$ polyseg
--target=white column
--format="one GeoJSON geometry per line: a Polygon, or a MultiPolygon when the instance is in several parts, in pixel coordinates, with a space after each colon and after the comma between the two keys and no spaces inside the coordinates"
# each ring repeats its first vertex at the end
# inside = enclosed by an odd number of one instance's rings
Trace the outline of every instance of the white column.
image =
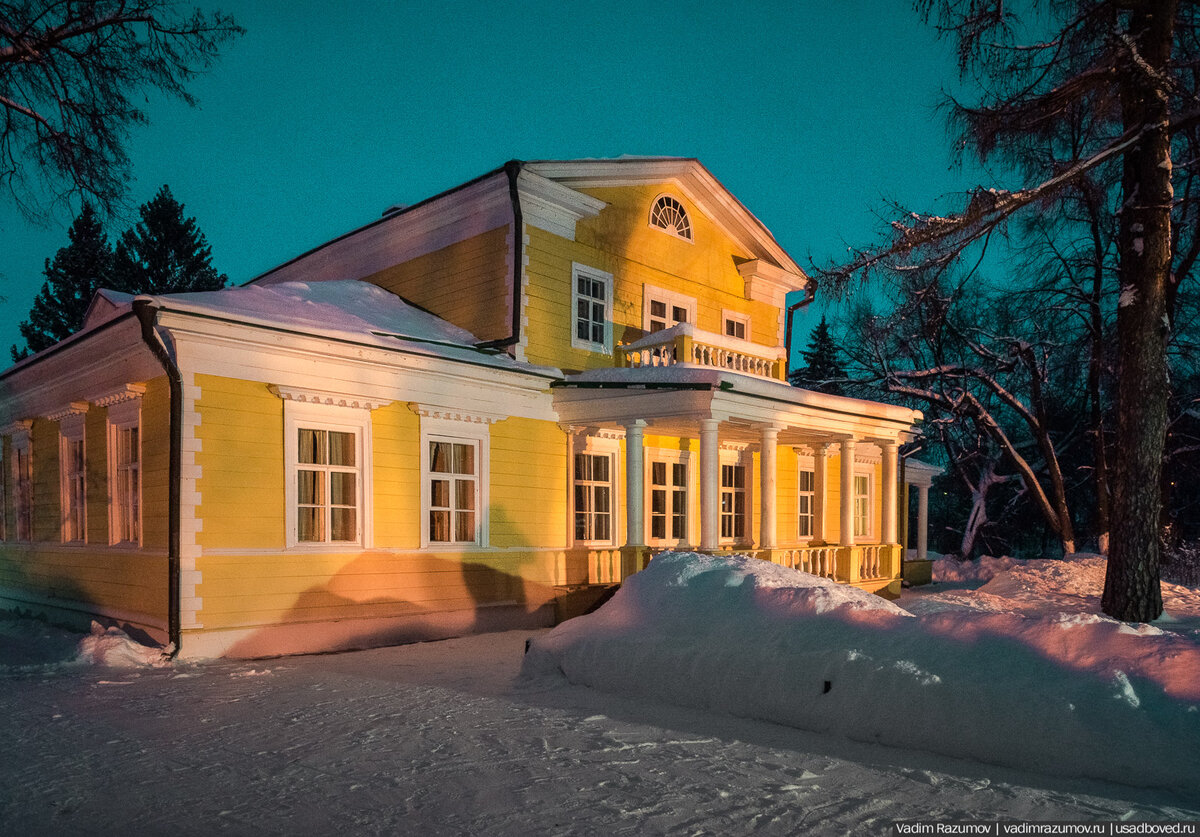
{"type": "Polygon", "coordinates": [[[645,421],[638,419],[625,425],[626,434],[625,467],[626,495],[626,545],[632,547],[640,547],[645,545],[644,529],[644,484],[643,431],[646,425],[645,421]]]}
{"type": "Polygon", "coordinates": [[[928,509],[928,498],[929,486],[923,485],[918,485],[917,544],[917,560],[923,560],[927,559],[928,509]]]}
{"type": "Polygon", "coordinates": [[[882,453],[882,511],[881,542],[886,544],[897,543],[897,500],[898,478],[898,447],[895,441],[880,442],[882,453]]]}
{"type": "Polygon", "coordinates": [[[840,495],[840,546],[853,546],[854,540],[853,487],[855,444],[855,440],[851,438],[840,441],[840,495]]]}
{"type": "Polygon", "coordinates": [[[720,473],[718,431],[719,421],[714,419],[701,419],[700,424],[700,450],[699,454],[700,476],[700,515],[701,531],[700,550],[706,552],[716,552],[719,548],[719,502],[720,488],[719,479],[720,473]]]}
{"type": "Polygon", "coordinates": [[[776,488],[777,484],[777,447],[779,427],[774,425],[767,425],[762,428],[761,435],[760,468],[760,549],[772,549],[776,546],[777,534],[776,488]]]}
{"type": "Polygon", "coordinates": [[[813,517],[812,538],[814,542],[822,543],[826,542],[826,518],[827,471],[828,463],[826,443],[813,444],[814,482],[813,517]]]}

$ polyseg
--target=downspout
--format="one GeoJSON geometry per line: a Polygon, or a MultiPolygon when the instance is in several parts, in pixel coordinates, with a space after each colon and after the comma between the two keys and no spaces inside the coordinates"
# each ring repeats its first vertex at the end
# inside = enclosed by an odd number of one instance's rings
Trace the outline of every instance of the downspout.
{"type": "Polygon", "coordinates": [[[512,320],[509,337],[486,341],[476,344],[476,348],[485,349],[503,349],[517,344],[520,340],[522,256],[524,244],[523,237],[523,216],[519,194],[518,179],[523,163],[519,160],[509,160],[503,167],[508,179],[509,193],[513,218],[512,320]]]}
{"type": "Polygon", "coordinates": [[[179,654],[181,647],[180,585],[181,519],[182,376],[178,367],[155,329],[157,309],[150,299],[135,299],[131,305],[140,322],[143,340],[162,366],[168,379],[170,402],[170,439],[168,505],[168,641],[172,647],[169,657],[173,658],[179,654]]]}
{"type": "Polygon", "coordinates": [[[795,311],[812,303],[815,298],[816,282],[809,278],[806,288],[805,296],[800,300],[787,308],[785,314],[785,350],[788,369],[788,376],[790,376],[792,331],[793,316],[795,311]]]}

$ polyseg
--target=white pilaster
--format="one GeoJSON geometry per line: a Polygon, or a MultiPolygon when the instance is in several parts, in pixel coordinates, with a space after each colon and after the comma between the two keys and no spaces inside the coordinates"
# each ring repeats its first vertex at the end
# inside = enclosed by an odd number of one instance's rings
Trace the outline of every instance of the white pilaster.
{"type": "Polygon", "coordinates": [[[814,542],[821,543],[826,542],[826,509],[828,453],[827,447],[823,442],[813,446],[814,480],[813,515],[812,538],[814,542]]]}
{"type": "Polygon", "coordinates": [[[719,523],[720,471],[718,430],[720,421],[713,419],[701,419],[700,424],[700,449],[699,453],[700,473],[700,510],[701,534],[700,551],[715,552],[719,547],[719,523]]]}
{"type": "Polygon", "coordinates": [[[841,441],[840,450],[840,546],[853,546],[854,542],[853,485],[855,447],[855,441],[852,437],[841,441]]]}
{"type": "Polygon", "coordinates": [[[923,560],[927,559],[928,511],[928,500],[929,486],[918,484],[917,544],[917,560],[923,560]]]}
{"type": "Polygon", "coordinates": [[[898,447],[895,441],[879,442],[882,453],[882,486],[881,490],[882,510],[881,542],[889,544],[897,542],[897,500],[898,478],[898,447]]]}
{"type": "Polygon", "coordinates": [[[777,534],[777,447],[779,427],[775,425],[766,425],[761,431],[760,472],[760,549],[772,549],[776,546],[777,534]]]}
{"type": "Polygon", "coordinates": [[[645,420],[637,419],[625,425],[626,434],[625,467],[626,495],[626,546],[640,547],[645,545],[644,528],[644,480],[643,431],[646,426],[645,420]]]}

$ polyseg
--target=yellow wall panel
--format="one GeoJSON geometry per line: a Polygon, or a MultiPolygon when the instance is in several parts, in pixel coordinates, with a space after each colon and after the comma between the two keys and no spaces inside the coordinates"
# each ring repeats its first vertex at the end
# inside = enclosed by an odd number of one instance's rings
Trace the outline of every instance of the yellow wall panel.
{"type": "Polygon", "coordinates": [[[197,513],[203,523],[196,540],[202,547],[212,549],[282,549],[285,544],[285,507],[283,445],[283,402],[269,391],[266,384],[197,374],[195,382],[200,391],[195,407],[201,418],[195,434],[202,444],[195,460],[202,470],[196,486],[201,498],[197,513]]]}
{"type": "Polygon", "coordinates": [[[567,463],[567,436],[555,423],[513,417],[490,426],[490,462],[489,537],[491,545],[499,547],[563,547],[566,541],[567,463]]]}
{"type": "Polygon", "coordinates": [[[406,404],[394,403],[372,412],[374,520],[375,546],[382,548],[412,549],[420,546],[420,419],[406,404]]]}

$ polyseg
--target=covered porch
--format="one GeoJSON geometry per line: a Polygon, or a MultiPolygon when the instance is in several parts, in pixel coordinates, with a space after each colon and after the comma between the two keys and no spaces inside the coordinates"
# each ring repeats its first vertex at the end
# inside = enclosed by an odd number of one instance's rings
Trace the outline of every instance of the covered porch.
{"type": "Polygon", "coordinates": [[[570,377],[555,387],[555,407],[572,440],[576,558],[586,555],[588,584],[613,583],[642,568],[653,553],[669,549],[689,549],[706,553],[741,552],[875,592],[899,592],[902,553],[899,529],[899,447],[912,438],[921,413],[889,405],[806,391],[776,381],[729,371],[673,365],[594,370],[570,377]],[[588,496],[579,479],[580,460],[604,449],[612,451],[616,517],[611,546],[600,546],[578,535],[590,534],[579,509],[588,496]]]}

